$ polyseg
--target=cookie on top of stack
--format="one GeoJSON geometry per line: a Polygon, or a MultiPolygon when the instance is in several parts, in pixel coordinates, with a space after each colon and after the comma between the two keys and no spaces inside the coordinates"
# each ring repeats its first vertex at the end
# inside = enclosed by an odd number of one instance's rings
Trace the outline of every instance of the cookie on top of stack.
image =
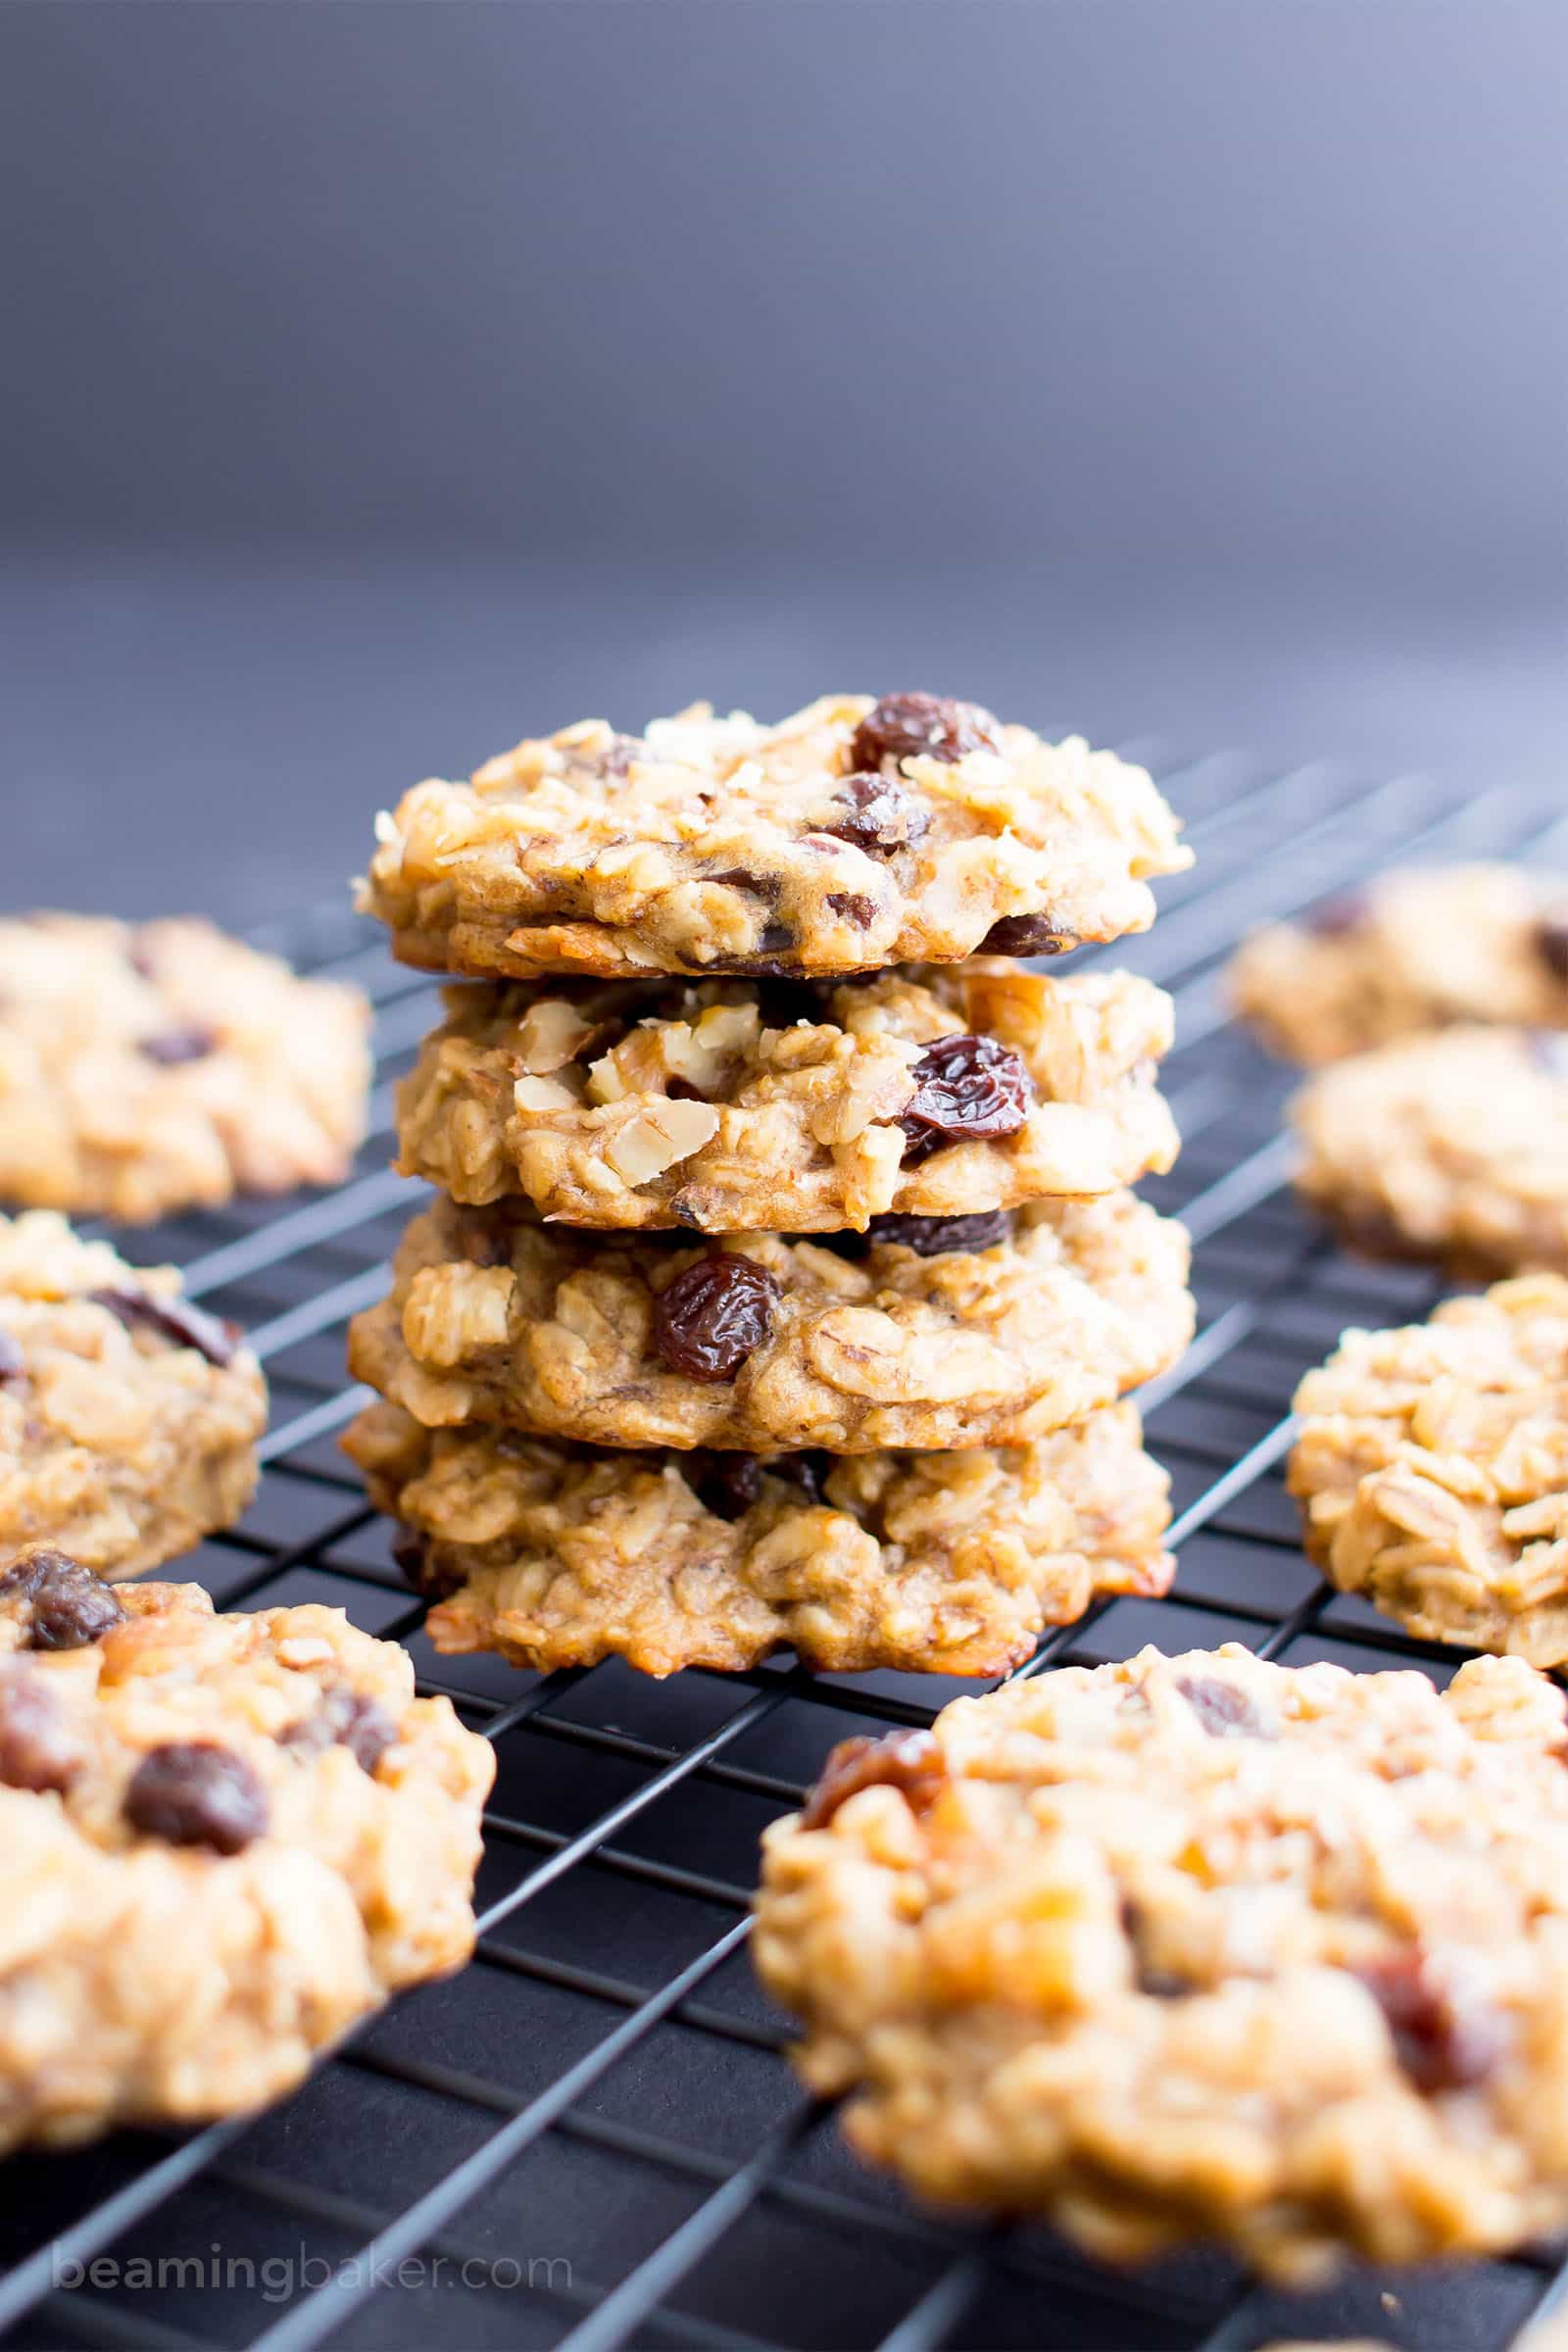
{"type": "Polygon", "coordinates": [[[746,1666],[781,1645],[821,1669],[997,1673],[1102,1592],[1165,1589],[1166,1488],[1124,1395],[1174,1362],[1192,1334],[1186,1236],[1126,1189],[1174,1160],[1178,1139],[1154,1082],[1172,1008],[1152,985],[1122,973],[1055,977],[1020,962],[1149,926],[1152,878],[1191,862],[1151,777],[1075,738],[1054,747],[974,706],[924,695],[827,698],[775,727],[697,707],[631,739],[594,720],[519,746],[465,783],[422,783],[384,818],[361,904],[387,923],[400,957],[459,979],[399,1098],[400,1165],[442,1194],[408,1229],[388,1298],[352,1326],[351,1368],[381,1395],[345,1440],[378,1505],[405,1523],[401,1552],[443,1650],[490,1649],[541,1670],[619,1655],[646,1671],[746,1666]]]}

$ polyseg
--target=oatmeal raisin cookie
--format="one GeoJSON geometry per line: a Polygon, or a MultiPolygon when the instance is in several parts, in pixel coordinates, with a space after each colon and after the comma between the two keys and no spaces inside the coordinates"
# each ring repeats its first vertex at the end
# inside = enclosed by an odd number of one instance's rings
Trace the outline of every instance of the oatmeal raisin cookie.
{"type": "Polygon", "coordinates": [[[297,977],[283,964],[193,917],[129,925],[106,918],[44,913],[0,919],[0,1200],[143,1223],[183,1207],[222,1204],[238,1190],[268,1193],[342,1179],[364,1135],[369,1075],[368,1005],[357,990],[297,977]]]}
{"type": "Polygon", "coordinates": [[[1568,2225],[1568,1780],[1563,1690],[1514,1658],[1468,1662],[1442,1695],[1416,1671],[1353,1675],[1325,1662],[1287,1670],[1233,1647],[1045,1674],[947,1707],[933,1730],[839,1747],[806,1807],[767,1830],[754,1951],[763,1985],[806,2029],[797,2063],[814,2091],[851,2094],[846,2127],[857,2149],[943,2205],[976,2205],[1048,2219],[1102,2258],[1129,2262],[1192,2241],[1222,2241],[1268,2275],[1308,2279],[1347,2250],[1389,2264],[1505,2249],[1568,2225]]]}
{"type": "Polygon", "coordinates": [[[1530,1268],[1568,1270],[1568,1033],[1464,1026],[1396,1043],[1322,1069],[1299,1093],[1290,1114],[1304,1151],[1297,1181],[1303,1198],[1334,1223],[1348,1246],[1374,1254],[1435,1259],[1462,1277],[1484,1277],[1530,1268]]]}
{"type": "Polygon", "coordinates": [[[1328,902],[1299,922],[1267,925],[1245,942],[1231,968],[1231,992],[1237,1008],[1284,1057],[1312,1065],[1452,1022],[1568,1028],[1568,876],[1537,875],[1517,866],[1474,864],[1395,872],[1328,902]]]}
{"type": "Polygon", "coordinates": [[[1091,1202],[1037,1201],[1007,1216],[895,1221],[839,1245],[754,1234],[702,1245],[587,1234],[441,1200],[412,1223],[397,1255],[391,1296],[350,1326],[350,1369],[427,1426],[497,1423],[611,1446],[714,1446],[763,1452],[819,1446],[838,1452],[1023,1444],[1088,1412],[1172,1364],[1192,1334],[1186,1233],[1124,1192],[1091,1202]]]}
{"type": "Polygon", "coordinates": [[[1190,864],[1173,817],[1147,772],[1073,737],[1055,746],[972,705],[917,695],[827,697],[773,727],[698,705],[630,738],[589,720],[492,760],[467,783],[425,781],[383,818],[361,904],[389,926],[396,955],[423,968],[481,977],[567,973],[840,973],[975,954],[1047,954],[1147,928],[1155,910],[1148,880],[1190,864]]]}
{"type": "Polygon", "coordinates": [[[1147,982],[1117,973],[1057,979],[999,957],[823,985],[744,981],[518,984],[449,989],[449,1014],[399,1090],[400,1167],[473,1204],[520,1193],[544,1215],[580,1227],[686,1226],[701,1231],[836,1230],[889,1211],[938,1216],[1010,1206],[1040,1196],[1093,1197],[1173,1164],[1178,1137],[1153,1076],[1172,1035],[1170,1000],[1147,982]]]}
{"type": "Polygon", "coordinates": [[[819,1671],[864,1672],[881,1667],[955,1675],[999,1674],[1028,1655],[1044,1626],[1076,1620],[1099,1592],[1163,1593],[1174,1566],[1161,1542],[1169,1519],[1167,1477],[1143,1450],[1136,1409],[1120,1403],[1024,1447],[935,1453],[745,1455],[601,1450],[488,1429],[430,1431],[384,1401],[364,1412],[343,1440],[379,1508],[406,1523],[410,1581],[436,1600],[425,1627],[439,1651],[497,1650],[515,1664],[547,1671],[617,1655],[651,1675],[694,1666],[739,1670],[783,1646],[819,1671]]]}
{"type": "Polygon", "coordinates": [[[53,1211],[33,1211],[0,1222],[0,1566],[35,1544],[59,1545],[104,1577],[128,1577],[167,1560],[242,1515],[256,1485],[255,1442],[267,1423],[267,1393],[261,1369],[237,1331],[183,1298],[174,1268],[131,1268],[107,1243],[82,1241],[53,1211]]]}
{"type": "Polygon", "coordinates": [[[1341,1590],[1360,1592],[1419,1637],[1517,1654],[1542,1667],[1568,1663],[1568,1279],[1543,1274],[1502,1282],[1483,1297],[1446,1300],[1428,1324],[1377,1332],[1350,1331],[1326,1365],[1307,1374],[1295,1398],[1302,1426],[1288,1468],[1290,1489],[1302,1502],[1306,1546],[1315,1561],[1341,1590]]]}
{"type": "Polygon", "coordinates": [[[399,1987],[458,1967],[473,1944],[471,1887],[494,1754],[440,1699],[416,1699],[408,1654],[352,1628],[340,1611],[312,1605],[218,1617],[199,1587],[152,1583],[113,1592],[60,1554],[38,1553],[0,1579],[0,2145],[78,2142],[122,2122],[188,2124],[246,2109],[294,2087],[315,2056],[399,1987]]]}

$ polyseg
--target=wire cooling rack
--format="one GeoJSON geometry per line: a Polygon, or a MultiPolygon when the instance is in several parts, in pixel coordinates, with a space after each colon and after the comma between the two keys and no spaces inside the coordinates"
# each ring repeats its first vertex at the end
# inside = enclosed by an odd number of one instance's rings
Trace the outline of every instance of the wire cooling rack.
{"type": "MultiPolygon", "coordinates": [[[[744,1948],[760,1829],[797,1799],[835,1740],[927,1720],[962,1685],[904,1675],[811,1679],[784,1660],[736,1677],[693,1671],[657,1685],[615,1664],[537,1678],[489,1659],[439,1659],[335,1439],[365,1393],[344,1388],[344,1321],[383,1290],[385,1258],[418,1193],[386,1171],[391,1084],[437,1014],[432,985],[394,965],[368,925],[336,911],[281,928],[264,943],[368,990],[378,1010],[373,1134],[354,1180],[327,1196],[173,1221],[134,1241],[132,1255],[177,1259],[192,1294],[248,1325],[270,1374],[274,1411],[260,1496],[242,1523],[183,1563],[224,1606],[324,1601],[413,1649],[425,1689],[445,1691],[498,1752],[472,1968],[411,1995],[360,2032],[280,2108],[183,2137],[125,2132],[80,2153],[14,2158],[0,2182],[0,2343],[32,2346],[314,2348],[677,2347],[680,2352],[1248,2352],[1277,2336],[1370,2335],[1412,2352],[1498,2352],[1559,2284],[1560,2250],[1440,2272],[1346,2275],[1325,2294],[1292,2298],[1263,2290],[1219,2255],[1189,2255],[1129,2278],[1097,2270],[1048,2233],[930,2218],[846,2156],[828,2109],[800,2092],[781,2055],[788,2034],[754,1986],[744,1948]]],[[[1154,759],[1200,860],[1165,890],[1153,932],[1101,953],[1174,989],[1180,1020],[1166,1082],[1187,1143],[1177,1172],[1143,1189],[1194,1231],[1201,1331],[1182,1366],[1144,1395],[1151,1446],[1173,1475],[1178,1576],[1165,1601],[1116,1598],[1048,1638],[1023,1672],[1236,1640],[1285,1662],[1415,1663],[1445,1681],[1458,1661],[1324,1587],[1302,1557],[1281,1476],[1293,1384],[1349,1323],[1419,1318],[1438,1293],[1421,1271],[1366,1267],[1339,1253],[1291,1203],[1279,1115],[1289,1083],[1226,1023],[1218,974],[1245,923],[1294,909],[1393,860],[1506,853],[1568,862],[1561,798],[1401,779],[1374,788],[1327,767],[1269,777],[1236,757],[1175,768],[1154,759]]]]}

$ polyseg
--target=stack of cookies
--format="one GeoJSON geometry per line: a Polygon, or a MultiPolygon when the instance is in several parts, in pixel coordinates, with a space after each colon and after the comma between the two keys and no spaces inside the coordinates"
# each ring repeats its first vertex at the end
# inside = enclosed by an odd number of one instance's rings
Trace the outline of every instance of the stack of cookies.
{"type": "Polygon", "coordinates": [[[1149,775],[1074,739],[1054,747],[970,704],[910,696],[826,699],[773,728],[699,707],[630,739],[593,721],[519,746],[464,784],[422,783],[386,818],[363,896],[405,961],[461,977],[399,1098],[400,1165],[441,1191],[405,1235],[390,1296],[352,1327],[351,1368],[380,1394],[346,1440],[378,1503],[408,1530],[402,1552],[442,1650],[491,1649],[541,1670],[621,1656],[647,1672],[746,1667],[780,1646],[819,1669],[998,1673],[1102,1592],[1163,1590],[1166,1491],[1125,1394],[1172,1364],[1191,1336],[1186,1236],[1126,1189],[1173,1160],[1178,1139],[1154,1082],[1172,1012],[1158,989],[1124,973],[1056,977],[1020,962],[1149,926],[1152,877],[1191,861],[1149,775]]]}

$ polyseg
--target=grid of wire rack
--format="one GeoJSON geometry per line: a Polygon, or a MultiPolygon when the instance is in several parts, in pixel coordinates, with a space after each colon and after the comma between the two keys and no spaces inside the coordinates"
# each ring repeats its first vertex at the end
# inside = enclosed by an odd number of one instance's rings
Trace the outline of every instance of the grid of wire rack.
{"type": "MultiPolygon", "coordinates": [[[[376,1002],[379,1066],[370,1139],[354,1179],[332,1194],[175,1220],[135,1239],[132,1255],[177,1259],[193,1295],[249,1325],[272,1386],[261,1493],[245,1520],[181,1565],[230,1607],[323,1600],[412,1648],[425,1689],[445,1691],[498,1751],[472,1967],[405,1998],[355,2035],[282,2107],[182,2136],[125,2132],[82,2152],[13,2159],[0,2181],[0,2345],[186,2348],[530,2347],[918,2352],[1247,2352],[1276,2336],[1372,2335],[1414,2352],[1497,2352],[1563,2287],[1562,2249],[1412,2276],[1350,2270],[1323,2293],[1287,2298],[1205,2253],[1124,2278],[1094,2268],[1045,2231],[931,2218],[848,2158],[827,2108],[802,2094],[782,2057],[788,2032],[755,1987],[744,1947],[760,1828],[797,1800],[833,1741],[854,1732],[925,1722],[962,1685],[905,1675],[813,1679],[785,1658],[737,1677],[696,1671],[654,1684],[615,1664],[537,1678],[489,1659],[439,1659],[336,1439],[366,1393],[344,1387],[343,1326],[384,1284],[384,1261],[417,1192],[386,1169],[392,1083],[436,1016],[433,984],[395,965],[369,925],[332,909],[264,937],[307,967],[360,982],[376,1002]]],[[[1502,854],[1568,862],[1562,797],[1402,778],[1375,787],[1324,766],[1274,776],[1229,755],[1182,766],[1152,759],[1200,855],[1196,870],[1164,888],[1156,929],[1100,952],[1174,990],[1180,1040],[1165,1076],[1186,1145],[1176,1172],[1142,1189],[1189,1223],[1196,1243],[1200,1336],[1176,1371],[1143,1394],[1150,1445],[1173,1476],[1178,1577],[1165,1601],[1115,1598],[1048,1637],[1022,1672],[1235,1640],[1285,1662],[1413,1663],[1446,1680],[1459,1654],[1408,1640],[1356,1599],[1334,1594],[1305,1563],[1281,1479],[1294,1382],[1351,1324],[1419,1318],[1439,1293],[1429,1274],[1348,1259],[1292,1204],[1280,1116],[1289,1082],[1227,1024],[1218,976],[1239,931],[1401,860],[1502,854]]]]}

